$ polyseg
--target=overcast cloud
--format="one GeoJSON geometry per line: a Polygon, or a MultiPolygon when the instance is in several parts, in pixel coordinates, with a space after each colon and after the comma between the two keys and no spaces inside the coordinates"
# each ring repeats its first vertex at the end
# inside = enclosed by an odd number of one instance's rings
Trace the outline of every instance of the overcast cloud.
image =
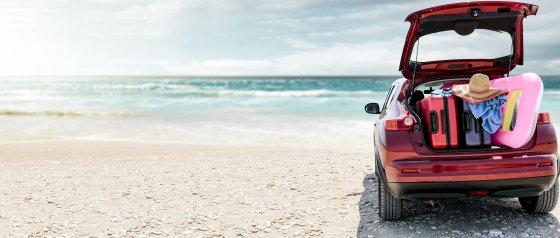
{"type": "MultiPolygon", "coordinates": [[[[38,1],[2,0],[0,7],[0,74],[7,75],[216,75],[398,75],[398,64],[408,26],[403,20],[409,13],[423,8],[446,3],[446,1],[395,1],[355,0],[112,0],[44,0],[38,1]]],[[[558,1],[532,1],[540,6],[538,16],[525,19],[525,65],[518,68],[518,72],[532,71],[543,75],[560,74],[560,33],[557,26],[560,16],[556,11],[560,8],[558,1]]],[[[453,42],[438,40],[438,46],[453,52],[465,54],[466,50],[452,47],[453,42]]],[[[435,52],[425,52],[426,56],[440,56],[435,52]]]]}

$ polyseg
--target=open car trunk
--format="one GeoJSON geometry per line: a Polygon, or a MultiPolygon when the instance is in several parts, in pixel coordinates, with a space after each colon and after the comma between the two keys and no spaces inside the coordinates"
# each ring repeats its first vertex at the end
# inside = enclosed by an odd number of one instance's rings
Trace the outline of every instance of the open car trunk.
{"type": "MultiPolygon", "coordinates": [[[[414,145],[427,148],[430,152],[471,151],[492,151],[506,149],[513,150],[509,147],[501,147],[492,145],[491,138],[491,134],[485,131],[481,126],[482,121],[473,117],[467,104],[461,98],[451,95],[447,96],[431,95],[432,91],[437,89],[442,85],[452,82],[468,82],[468,79],[452,79],[454,80],[438,81],[418,86],[415,90],[415,92],[403,100],[403,105],[408,112],[413,116],[418,123],[412,132],[410,137],[414,145]]],[[[527,149],[533,146],[531,142],[525,146],[517,149],[527,149]]]]}

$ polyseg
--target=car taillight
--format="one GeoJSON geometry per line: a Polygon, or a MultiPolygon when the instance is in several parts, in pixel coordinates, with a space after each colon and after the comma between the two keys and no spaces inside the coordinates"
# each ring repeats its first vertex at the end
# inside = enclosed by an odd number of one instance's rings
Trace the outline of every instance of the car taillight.
{"type": "Polygon", "coordinates": [[[551,122],[550,116],[549,112],[540,112],[538,115],[537,124],[550,124],[551,122]]]}
{"type": "Polygon", "coordinates": [[[406,117],[399,119],[394,119],[386,120],[385,124],[385,128],[388,130],[409,130],[414,124],[415,123],[413,118],[409,116],[406,116],[406,117]]]}

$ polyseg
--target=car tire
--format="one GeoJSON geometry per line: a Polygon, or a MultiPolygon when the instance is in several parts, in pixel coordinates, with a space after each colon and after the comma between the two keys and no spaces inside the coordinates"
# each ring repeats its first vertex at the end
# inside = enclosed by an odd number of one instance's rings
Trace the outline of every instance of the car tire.
{"type": "Polygon", "coordinates": [[[387,190],[384,183],[381,179],[377,179],[378,183],[378,195],[379,213],[379,217],[383,220],[396,220],[401,217],[402,207],[402,200],[394,197],[387,190]]]}
{"type": "Polygon", "coordinates": [[[553,186],[549,190],[544,192],[540,195],[531,197],[522,197],[518,198],[524,210],[529,213],[547,213],[553,210],[556,206],[559,194],[559,187],[558,182],[555,182],[553,186]]]}

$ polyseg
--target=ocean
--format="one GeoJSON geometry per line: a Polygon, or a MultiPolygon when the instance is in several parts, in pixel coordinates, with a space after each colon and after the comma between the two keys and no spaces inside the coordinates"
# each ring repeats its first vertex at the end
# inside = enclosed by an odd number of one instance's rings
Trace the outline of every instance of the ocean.
{"type": "MultiPolygon", "coordinates": [[[[262,143],[267,144],[320,144],[335,146],[351,143],[371,143],[371,134],[376,116],[366,114],[362,107],[369,102],[383,103],[388,89],[397,76],[369,77],[6,77],[0,78],[0,143],[54,140],[114,140],[156,142],[182,142],[208,144],[262,143]]],[[[540,111],[549,111],[557,129],[560,121],[560,76],[543,77],[545,89],[540,111]]]]}

